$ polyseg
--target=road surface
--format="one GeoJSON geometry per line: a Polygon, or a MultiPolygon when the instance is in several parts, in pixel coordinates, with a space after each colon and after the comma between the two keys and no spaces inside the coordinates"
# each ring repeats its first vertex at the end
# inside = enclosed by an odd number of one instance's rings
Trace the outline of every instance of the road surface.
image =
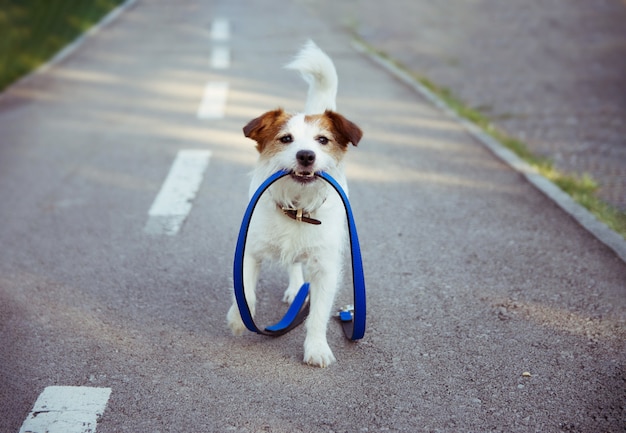
{"type": "MultiPolygon", "coordinates": [[[[0,432],[14,432],[41,416],[65,417],[82,390],[96,388],[101,406],[86,407],[99,432],[432,432],[563,432],[623,431],[626,414],[625,330],[626,308],[626,264],[541,193],[496,158],[458,125],[352,47],[348,34],[293,2],[188,1],[177,3],[142,0],[86,42],[64,62],[12,88],[0,99],[0,378],[0,432]],[[233,338],[224,321],[231,299],[232,258],[256,151],[240,130],[251,118],[280,105],[291,111],[302,109],[307,88],[298,75],[281,68],[310,36],[335,59],[339,75],[338,110],[363,128],[364,140],[346,156],[351,198],[362,247],[368,293],[368,320],[365,338],[356,344],[345,339],[338,323],[329,324],[329,342],[339,362],[324,370],[302,364],[303,328],[275,340],[251,334],[233,338]],[[163,213],[155,203],[171,178],[187,186],[186,199],[166,198],[163,213]],[[44,390],[54,391],[51,402],[35,404],[44,390]],[[65,409],[49,409],[63,397],[65,409]]],[[[270,269],[263,276],[262,320],[278,314],[285,278],[270,269]]],[[[349,280],[336,305],[349,301],[349,280]]]]}

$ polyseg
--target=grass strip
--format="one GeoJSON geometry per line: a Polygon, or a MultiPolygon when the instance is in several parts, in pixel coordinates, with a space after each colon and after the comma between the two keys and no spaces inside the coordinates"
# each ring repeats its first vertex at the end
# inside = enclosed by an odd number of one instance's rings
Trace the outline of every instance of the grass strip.
{"type": "Polygon", "coordinates": [[[0,91],[44,63],[65,46],[96,23],[124,0],[0,0],[0,70],[0,91]]]}
{"type": "Polygon", "coordinates": [[[475,124],[538,171],[542,175],[551,181],[573,198],[573,200],[587,209],[599,220],[626,239],[626,212],[621,211],[598,197],[597,192],[600,186],[589,174],[577,175],[557,170],[550,159],[534,155],[525,143],[507,134],[495,126],[489,118],[478,110],[470,107],[452,94],[450,90],[437,85],[430,80],[416,73],[383,52],[375,49],[354,32],[352,32],[354,37],[362,45],[377,55],[387,60],[412,77],[443,101],[447,106],[459,116],[475,124]]]}

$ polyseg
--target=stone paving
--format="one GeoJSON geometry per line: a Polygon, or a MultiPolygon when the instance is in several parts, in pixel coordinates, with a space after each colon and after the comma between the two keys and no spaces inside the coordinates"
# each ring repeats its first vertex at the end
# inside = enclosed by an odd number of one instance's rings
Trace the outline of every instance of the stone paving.
{"type": "Polygon", "coordinates": [[[306,2],[320,14],[354,30],[369,43],[440,86],[448,88],[460,99],[489,116],[505,132],[524,141],[534,153],[550,158],[560,170],[577,174],[589,173],[600,185],[599,195],[608,202],[626,212],[626,0],[529,0],[503,2],[499,0],[449,0],[445,2],[402,0],[383,2],[377,0],[306,2]]]}

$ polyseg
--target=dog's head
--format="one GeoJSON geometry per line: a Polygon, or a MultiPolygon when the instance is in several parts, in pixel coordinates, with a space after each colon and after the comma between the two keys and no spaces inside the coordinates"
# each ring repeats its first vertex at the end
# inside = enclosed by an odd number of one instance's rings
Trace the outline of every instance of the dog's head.
{"type": "Polygon", "coordinates": [[[285,112],[280,108],[266,113],[248,123],[243,129],[245,136],[256,141],[261,161],[271,166],[273,170],[287,170],[291,172],[291,178],[301,184],[307,184],[316,180],[315,173],[321,171],[334,172],[343,158],[350,144],[357,146],[362,136],[362,132],[359,127],[338,113],[330,111],[314,115],[297,114],[293,115],[285,112]]]}

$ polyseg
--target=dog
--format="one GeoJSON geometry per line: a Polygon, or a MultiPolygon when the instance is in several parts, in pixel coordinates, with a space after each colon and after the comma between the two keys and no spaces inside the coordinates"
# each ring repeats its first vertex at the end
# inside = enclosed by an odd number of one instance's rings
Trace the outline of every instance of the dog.
{"type": "MultiPolygon", "coordinates": [[[[326,332],[342,270],[343,253],[347,240],[345,211],[341,199],[327,182],[315,176],[315,172],[326,171],[348,192],[343,159],[350,145],[356,146],[362,138],[361,129],[336,111],[337,75],[333,62],[313,41],[309,41],[286,67],[300,72],[309,86],[304,113],[287,113],[281,108],[269,111],[250,121],[243,129],[244,135],[256,142],[259,158],[252,175],[249,193],[251,198],[263,181],[278,170],[287,170],[291,173],[274,183],[259,200],[248,231],[247,245],[244,255],[243,278],[246,298],[253,316],[256,299],[255,290],[262,261],[272,260],[284,266],[289,273],[289,283],[282,300],[290,305],[305,280],[310,283],[310,312],[305,324],[304,363],[325,368],[337,360],[327,342],[326,332]]],[[[239,335],[246,329],[235,301],[226,316],[228,324],[234,334],[239,335]]]]}

